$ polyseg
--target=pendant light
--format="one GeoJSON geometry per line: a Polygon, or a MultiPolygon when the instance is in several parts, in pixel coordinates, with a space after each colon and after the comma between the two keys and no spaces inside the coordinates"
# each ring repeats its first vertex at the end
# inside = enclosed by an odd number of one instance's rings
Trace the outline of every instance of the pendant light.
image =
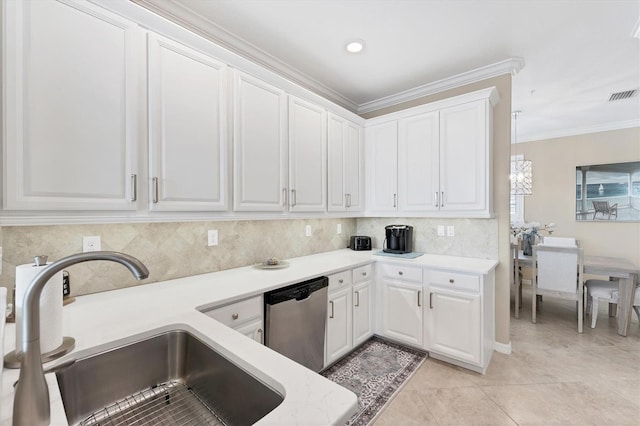
{"type": "Polygon", "coordinates": [[[516,151],[516,160],[511,160],[511,172],[510,176],[511,186],[511,195],[532,195],[532,164],[531,160],[517,159],[517,120],[521,111],[514,111],[512,114],[514,118],[514,138],[513,142],[514,146],[514,151],[516,151]]]}

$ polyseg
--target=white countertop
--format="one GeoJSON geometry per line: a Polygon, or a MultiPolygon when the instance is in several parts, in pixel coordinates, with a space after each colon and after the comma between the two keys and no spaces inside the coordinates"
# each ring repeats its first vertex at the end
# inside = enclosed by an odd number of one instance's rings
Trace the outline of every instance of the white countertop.
{"type": "MultiPolygon", "coordinates": [[[[257,423],[265,425],[315,425],[344,424],[357,409],[357,399],[353,393],[216,321],[196,310],[241,299],[318,276],[325,275],[377,261],[410,264],[482,274],[487,273],[497,265],[497,261],[426,254],[415,259],[403,259],[373,255],[374,251],[353,251],[346,249],[291,259],[287,269],[263,270],[251,266],[144,285],[78,297],[75,302],[64,308],[63,335],[76,338],[76,348],[67,357],[73,358],[77,352],[163,327],[174,325],[193,331],[208,344],[247,371],[282,393],[285,399],[278,407],[257,423]]],[[[2,379],[2,424],[10,424],[13,400],[13,383],[18,377],[18,369],[5,369],[2,379]]],[[[51,425],[67,424],[54,374],[47,374],[51,403],[51,425]]],[[[15,349],[15,324],[7,324],[4,344],[5,354],[15,349]]]]}

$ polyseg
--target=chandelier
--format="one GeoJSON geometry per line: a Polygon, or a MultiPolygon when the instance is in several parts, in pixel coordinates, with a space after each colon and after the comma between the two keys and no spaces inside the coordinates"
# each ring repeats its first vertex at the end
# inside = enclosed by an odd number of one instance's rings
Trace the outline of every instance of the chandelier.
{"type": "MultiPolygon", "coordinates": [[[[516,159],[511,161],[511,171],[510,175],[511,187],[511,195],[532,195],[532,162],[529,160],[519,159],[516,154],[516,159]]],[[[514,139],[513,143],[516,151],[517,151],[517,119],[521,111],[514,111],[512,114],[514,118],[514,139]]]]}

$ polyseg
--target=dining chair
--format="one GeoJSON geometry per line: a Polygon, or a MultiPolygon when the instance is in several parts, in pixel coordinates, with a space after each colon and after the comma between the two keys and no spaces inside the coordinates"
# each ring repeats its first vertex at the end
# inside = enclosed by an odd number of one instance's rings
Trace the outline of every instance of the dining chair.
{"type": "Polygon", "coordinates": [[[537,323],[537,295],[546,295],[566,299],[575,300],[577,304],[578,333],[583,333],[584,294],[583,277],[583,250],[577,246],[569,247],[539,244],[533,247],[533,286],[532,309],[532,322],[537,323]]]}
{"type": "Polygon", "coordinates": [[[614,316],[617,309],[619,284],[617,279],[606,281],[604,280],[590,279],[585,282],[587,301],[585,312],[591,314],[591,328],[595,328],[598,314],[598,305],[600,301],[609,303],[609,316],[614,316]]]}

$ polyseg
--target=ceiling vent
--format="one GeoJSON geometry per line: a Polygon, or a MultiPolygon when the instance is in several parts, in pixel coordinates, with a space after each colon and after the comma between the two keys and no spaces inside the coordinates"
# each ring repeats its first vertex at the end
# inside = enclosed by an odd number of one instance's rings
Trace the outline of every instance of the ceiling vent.
{"type": "Polygon", "coordinates": [[[631,98],[637,95],[638,91],[639,90],[627,90],[629,91],[624,91],[611,94],[608,101],[610,102],[620,100],[631,98]]]}

